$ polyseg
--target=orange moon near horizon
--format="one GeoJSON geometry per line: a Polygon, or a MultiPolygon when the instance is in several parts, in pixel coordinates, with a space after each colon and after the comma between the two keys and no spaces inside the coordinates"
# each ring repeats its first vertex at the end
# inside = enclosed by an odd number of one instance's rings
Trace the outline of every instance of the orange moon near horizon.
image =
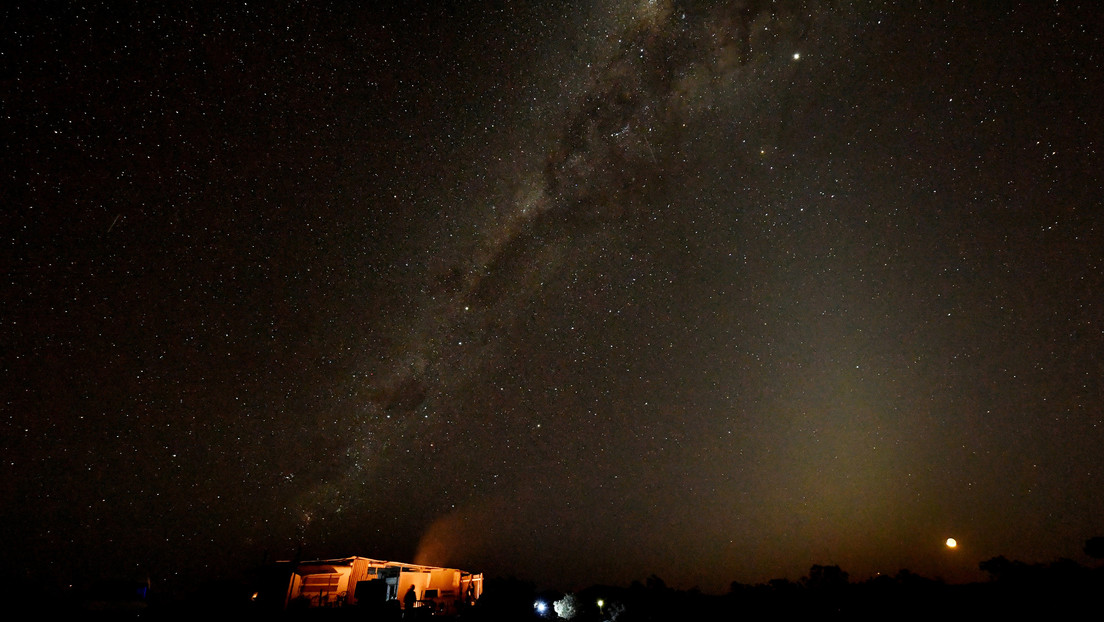
{"type": "Polygon", "coordinates": [[[946,545],[948,548],[952,548],[952,549],[957,547],[957,541],[953,538],[948,538],[946,541],[946,545]]]}

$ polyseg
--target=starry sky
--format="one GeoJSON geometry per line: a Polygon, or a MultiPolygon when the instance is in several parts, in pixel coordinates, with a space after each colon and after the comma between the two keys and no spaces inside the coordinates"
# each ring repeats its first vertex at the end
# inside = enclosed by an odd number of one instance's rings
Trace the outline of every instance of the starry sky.
{"type": "Polygon", "coordinates": [[[980,579],[977,562],[1000,554],[1030,562],[1084,557],[1082,542],[1104,532],[1104,26],[1094,3],[763,1],[425,2],[393,3],[13,2],[0,7],[0,265],[3,269],[0,344],[0,542],[7,573],[65,583],[93,576],[146,576],[170,588],[274,559],[357,555],[460,567],[566,589],[660,576],[671,586],[723,592],[729,583],[800,577],[813,564],[838,564],[856,579],[903,569],[959,582],[980,579]]]}

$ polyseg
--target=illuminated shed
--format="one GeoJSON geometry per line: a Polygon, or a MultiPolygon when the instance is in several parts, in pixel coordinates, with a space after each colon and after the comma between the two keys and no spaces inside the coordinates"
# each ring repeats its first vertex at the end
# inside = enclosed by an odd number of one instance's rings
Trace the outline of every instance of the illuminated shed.
{"type": "Polygon", "coordinates": [[[481,596],[483,576],[456,569],[378,560],[362,557],[349,557],[340,559],[302,561],[295,565],[291,573],[285,601],[285,606],[326,607],[341,607],[355,605],[369,606],[393,600],[402,603],[410,589],[414,587],[414,607],[432,608],[433,612],[450,615],[455,614],[458,608],[472,604],[481,596]]]}

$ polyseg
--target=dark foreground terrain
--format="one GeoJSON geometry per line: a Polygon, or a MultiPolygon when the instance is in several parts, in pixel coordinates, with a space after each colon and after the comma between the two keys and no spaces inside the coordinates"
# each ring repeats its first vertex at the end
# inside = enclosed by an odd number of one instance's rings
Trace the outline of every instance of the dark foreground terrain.
{"type": "Polygon", "coordinates": [[[32,609],[50,617],[63,616],[79,620],[200,620],[210,618],[245,620],[448,620],[501,621],[570,619],[579,622],[616,622],[684,620],[826,619],[853,620],[964,618],[998,619],[1007,616],[1071,616],[1099,610],[1104,589],[1104,568],[1090,568],[1066,559],[1049,564],[1028,564],[999,557],[981,563],[981,568],[991,576],[989,582],[951,585],[906,571],[854,583],[839,566],[812,566],[808,575],[797,581],[779,578],[757,586],[733,583],[727,595],[708,595],[695,590],[675,590],[655,575],[627,587],[595,586],[574,593],[538,592],[533,584],[515,579],[488,579],[480,602],[452,617],[432,616],[426,607],[404,617],[397,602],[334,609],[284,608],[279,577],[257,573],[255,581],[210,582],[184,595],[158,594],[150,582],[125,581],[101,582],[82,589],[54,589],[15,578],[4,583],[4,597],[9,608],[32,609]]]}

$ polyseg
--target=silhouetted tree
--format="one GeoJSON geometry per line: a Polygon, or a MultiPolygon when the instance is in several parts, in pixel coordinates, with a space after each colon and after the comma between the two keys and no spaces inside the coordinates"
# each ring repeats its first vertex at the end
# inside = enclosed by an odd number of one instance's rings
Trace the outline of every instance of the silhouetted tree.
{"type": "Polygon", "coordinates": [[[1104,537],[1092,537],[1085,542],[1084,548],[1084,552],[1095,559],[1104,559],[1104,537]]]}
{"type": "Polygon", "coordinates": [[[800,587],[797,583],[785,578],[776,578],[768,581],[767,585],[769,589],[775,592],[790,593],[797,591],[800,587]]]}
{"type": "Polygon", "coordinates": [[[1002,555],[979,563],[979,568],[990,575],[991,580],[1011,584],[1025,584],[1039,579],[1040,574],[1046,569],[1040,564],[1030,564],[1016,560],[1009,560],[1002,555]]]}
{"type": "Polygon", "coordinates": [[[803,580],[805,587],[809,589],[823,591],[837,590],[848,584],[849,575],[837,565],[828,566],[814,565],[810,569],[809,576],[803,580]]]}
{"type": "Polygon", "coordinates": [[[979,569],[989,575],[991,581],[997,581],[1008,575],[1011,569],[1012,563],[1002,555],[985,560],[979,563],[979,569]]]}
{"type": "Polygon", "coordinates": [[[646,579],[645,584],[646,588],[650,591],[661,592],[666,590],[666,583],[659,576],[652,574],[646,579]]]}

